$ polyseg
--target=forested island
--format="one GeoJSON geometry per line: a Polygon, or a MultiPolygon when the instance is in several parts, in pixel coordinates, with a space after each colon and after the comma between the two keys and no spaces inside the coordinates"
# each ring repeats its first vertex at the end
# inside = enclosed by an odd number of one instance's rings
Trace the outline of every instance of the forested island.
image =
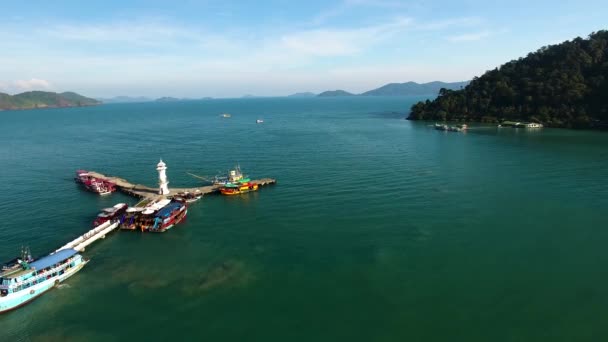
{"type": "Polygon", "coordinates": [[[101,104],[101,102],[97,100],[83,96],[73,92],[66,92],[60,93],[40,91],[30,91],[10,96],[10,94],[0,93],[0,110],[11,110],[26,109],[47,108],[70,107],[89,106],[101,104]]]}
{"type": "Polygon", "coordinates": [[[438,97],[432,101],[419,102],[412,106],[408,119],[415,120],[488,122],[499,122],[504,120],[538,122],[551,127],[585,128],[596,127],[606,127],[608,120],[608,31],[604,30],[590,34],[586,39],[578,38],[555,45],[543,47],[523,58],[511,61],[474,79],[462,90],[441,89],[438,97]]]}

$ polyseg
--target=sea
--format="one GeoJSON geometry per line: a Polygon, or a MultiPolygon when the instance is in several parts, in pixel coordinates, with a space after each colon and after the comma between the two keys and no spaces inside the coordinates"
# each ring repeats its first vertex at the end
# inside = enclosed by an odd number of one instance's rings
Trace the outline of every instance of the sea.
{"type": "Polygon", "coordinates": [[[91,261],[81,272],[26,306],[0,316],[0,341],[533,341],[600,341],[608,339],[608,133],[560,129],[515,129],[473,124],[467,133],[436,131],[430,122],[405,121],[410,107],[421,97],[352,97],[344,98],[256,98],[99,105],[92,107],[1,112],[0,157],[0,261],[16,258],[22,246],[29,246],[34,256],[46,255],[90,229],[99,210],[123,201],[133,206],[138,200],[120,193],[102,197],[85,191],[72,180],[76,169],[93,170],[150,186],[158,185],[157,162],[166,161],[169,187],[191,187],[205,184],[189,174],[212,178],[239,165],[250,178],[276,177],[278,183],[242,196],[209,195],[189,207],[186,221],[161,235],[119,230],[88,247],[82,254],[91,261]]]}

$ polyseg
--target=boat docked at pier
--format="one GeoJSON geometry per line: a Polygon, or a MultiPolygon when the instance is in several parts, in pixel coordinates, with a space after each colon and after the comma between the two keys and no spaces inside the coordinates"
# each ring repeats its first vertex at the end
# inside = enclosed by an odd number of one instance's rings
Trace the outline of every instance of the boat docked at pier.
{"type": "Polygon", "coordinates": [[[116,190],[116,185],[113,183],[103,179],[99,179],[92,175],[86,170],[77,170],[76,173],[75,181],[83,186],[87,190],[96,193],[100,195],[106,195],[110,194],[116,190]]]}
{"type": "Polygon", "coordinates": [[[192,203],[198,201],[203,195],[201,191],[197,189],[193,192],[186,191],[177,193],[172,197],[176,198],[180,198],[184,200],[188,203],[192,203]]]}
{"type": "Polygon", "coordinates": [[[174,198],[170,203],[158,211],[154,214],[153,225],[148,228],[148,231],[153,232],[164,232],[168,230],[177,224],[183,221],[187,214],[187,206],[186,201],[178,198],[174,198]]]}
{"type": "Polygon", "coordinates": [[[99,213],[93,223],[93,227],[97,227],[107,221],[119,219],[125,213],[129,206],[125,203],[119,203],[110,208],[104,208],[101,213],[99,213]]]}
{"type": "Polygon", "coordinates": [[[235,169],[230,171],[227,177],[224,177],[222,183],[216,182],[215,185],[221,185],[220,190],[221,195],[236,195],[252,191],[257,191],[259,186],[257,183],[253,182],[243,174],[239,165],[235,169]]]}
{"type": "Polygon", "coordinates": [[[88,260],[84,259],[75,249],[64,249],[34,261],[29,253],[24,252],[21,258],[16,259],[3,267],[0,277],[0,313],[15,309],[30,302],[75,274],[87,264],[88,260]]]}
{"type": "Polygon", "coordinates": [[[154,225],[155,214],[160,210],[172,202],[168,199],[162,199],[154,200],[146,199],[132,207],[129,207],[120,218],[120,228],[126,230],[133,230],[140,229],[142,232],[147,230],[154,225]]]}

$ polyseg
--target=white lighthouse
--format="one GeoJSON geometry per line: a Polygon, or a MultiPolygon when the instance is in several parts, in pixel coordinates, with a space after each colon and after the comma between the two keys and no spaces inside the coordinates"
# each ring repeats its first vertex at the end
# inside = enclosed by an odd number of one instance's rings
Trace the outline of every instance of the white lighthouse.
{"type": "Polygon", "coordinates": [[[166,173],[166,169],[167,169],[166,165],[161,159],[157,165],[156,171],[157,170],[159,174],[159,194],[161,195],[165,195],[169,194],[168,183],[169,183],[167,179],[166,173]]]}

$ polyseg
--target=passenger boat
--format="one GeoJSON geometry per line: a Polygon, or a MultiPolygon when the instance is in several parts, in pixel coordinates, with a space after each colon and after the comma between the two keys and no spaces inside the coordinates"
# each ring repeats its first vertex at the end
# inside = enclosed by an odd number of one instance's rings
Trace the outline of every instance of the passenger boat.
{"type": "Polygon", "coordinates": [[[138,229],[142,231],[142,232],[147,230],[154,225],[154,214],[169,204],[172,200],[164,199],[153,201],[145,200],[127,209],[120,219],[120,228],[126,230],[133,230],[138,229]]]}
{"type": "Polygon", "coordinates": [[[79,271],[83,267],[89,262],[73,249],[63,249],[40,259],[33,261],[29,252],[18,259],[14,263],[5,265],[0,274],[0,313],[15,309],[33,300],[62,282],[79,271]]]}
{"type": "Polygon", "coordinates": [[[75,180],[77,183],[82,184],[85,189],[92,192],[96,193],[100,195],[106,195],[110,194],[115,191],[116,191],[116,187],[114,183],[102,179],[98,179],[85,170],[77,170],[75,180]]]}
{"type": "Polygon", "coordinates": [[[148,231],[153,232],[164,232],[182,221],[186,217],[187,213],[187,205],[185,201],[176,198],[163,208],[156,212],[154,216],[154,224],[148,228],[148,231]]]}
{"type": "Polygon", "coordinates": [[[101,213],[99,213],[93,223],[93,227],[97,227],[107,221],[112,220],[119,219],[123,215],[124,215],[129,206],[125,203],[118,203],[112,207],[103,209],[101,213]]]}

